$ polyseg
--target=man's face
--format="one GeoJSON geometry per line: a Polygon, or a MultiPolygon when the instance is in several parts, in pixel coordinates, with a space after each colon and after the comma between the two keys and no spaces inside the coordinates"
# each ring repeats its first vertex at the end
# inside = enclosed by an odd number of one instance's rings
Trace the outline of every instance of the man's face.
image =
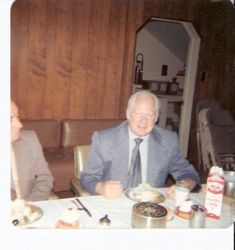
{"type": "Polygon", "coordinates": [[[141,95],[136,98],[134,109],[130,110],[129,116],[127,113],[127,117],[129,125],[129,126],[132,132],[138,136],[144,136],[150,133],[154,126],[155,126],[155,122],[157,121],[157,116],[155,110],[154,100],[149,96],[141,96],[141,95]]]}
{"type": "Polygon", "coordinates": [[[20,136],[20,132],[22,127],[22,124],[19,119],[18,113],[18,109],[16,105],[14,104],[16,103],[11,102],[11,142],[17,141],[20,136]]]}

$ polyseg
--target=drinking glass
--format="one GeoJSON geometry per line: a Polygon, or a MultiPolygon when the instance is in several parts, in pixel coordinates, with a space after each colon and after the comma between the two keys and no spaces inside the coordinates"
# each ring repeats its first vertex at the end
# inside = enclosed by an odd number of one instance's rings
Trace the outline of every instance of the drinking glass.
{"type": "Polygon", "coordinates": [[[176,207],[180,206],[183,202],[189,198],[190,189],[189,188],[185,183],[186,182],[180,181],[176,181],[175,186],[175,207],[176,207]]]}

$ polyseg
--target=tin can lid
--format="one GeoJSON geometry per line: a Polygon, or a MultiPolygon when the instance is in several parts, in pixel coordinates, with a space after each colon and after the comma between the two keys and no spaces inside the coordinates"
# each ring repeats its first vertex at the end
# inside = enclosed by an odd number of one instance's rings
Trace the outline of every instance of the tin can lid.
{"type": "Polygon", "coordinates": [[[162,206],[157,204],[158,203],[148,202],[142,202],[135,204],[133,208],[134,212],[138,214],[143,216],[157,218],[162,217],[167,215],[167,209],[162,206]]]}

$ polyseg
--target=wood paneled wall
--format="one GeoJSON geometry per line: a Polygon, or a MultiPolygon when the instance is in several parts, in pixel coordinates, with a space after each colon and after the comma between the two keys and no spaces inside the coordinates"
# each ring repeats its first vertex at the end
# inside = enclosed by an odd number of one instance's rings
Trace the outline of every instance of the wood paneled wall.
{"type": "Polygon", "coordinates": [[[118,118],[124,116],[127,100],[131,92],[132,76],[134,61],[135,38],[136,32],[150,16],[157,16],[191,20],[193,16],[195,7],[198,1],[176,0],[172,1],[142,0],[22,0],[16,0],[12,7],[11,12],[12,84],[12,97],[20,107],[21,117],[31,119],[47,119],[52,118],[56,119],[69,118],[118,118]]]}
{"type": "Polygon", "coordinates": [[[29,119],[100,118],[124,118],[127,100],[131,92],[136,32],[151,16],[192,22],[201,37],[201,45],[191,127],[189,157],[196,165],[196,135],[195,106],[198,100],[205,99],[216,99],[235,116],[235,91],[234,74],[235,36],[234,32],[235,20],[234,8],[230,1],[214,2],[207,0],[196,0],[192,1],[184,0],[16,0],[11,10],[11,95],[20,108],[21,117],[29,119]],[[208,76],[204,82],[200,80],[200,72],[207,72],[208,76]]]}
{"type": "MultiPolygon", "coordinates": [[[[199,59],[197,79],[194,97],[194,102],[193,113],[191,123],[189,153],[189,160],[197,166],[196,131],[196,119],[195,108],[198,101],[205,99],[210,99],[218,101],[223,108],[231,112],[235,120],[235,9],[230,2],[226,1],[222,2],[206,3],[200,5],[194,19],[194,25],[201,37],[201,46],[199,59]],[[200,78],[202,72],[206,72],[208,77],[202,82],[200,78]]],[[[202,172],[205,177],[208,174],[202,172]]]]}
{"type": "MultiPolygon", "coordinates": [[[[99,118],[120,117],[120,99],[122,95],[127,96],[131,86],[122,81],[123,71],[123,62],[127,59],[129,51],[124,50],[126,33],[125,24],[127,20],[127,1],[64,0],[60,1],[54,0],[16,0],[12,8],[12,96],[20,107],[22,117],[32,119],[45,118],[99,118]]],[[[132,69],[130,64],[125,68],[129,73],[132,69]]]]}

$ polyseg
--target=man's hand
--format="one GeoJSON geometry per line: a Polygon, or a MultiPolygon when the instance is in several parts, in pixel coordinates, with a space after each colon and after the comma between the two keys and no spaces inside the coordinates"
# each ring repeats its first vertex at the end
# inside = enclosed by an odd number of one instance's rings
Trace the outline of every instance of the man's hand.
{"type": "Polygon", "coordinates": [[[123,186],[120,181],[115,181],[109,180],[111,181],[102,182],[98,182],[96,186],[96,193],[100,194],[109,199],[114,199],[120,196],[123,190],[123,186]]]}

